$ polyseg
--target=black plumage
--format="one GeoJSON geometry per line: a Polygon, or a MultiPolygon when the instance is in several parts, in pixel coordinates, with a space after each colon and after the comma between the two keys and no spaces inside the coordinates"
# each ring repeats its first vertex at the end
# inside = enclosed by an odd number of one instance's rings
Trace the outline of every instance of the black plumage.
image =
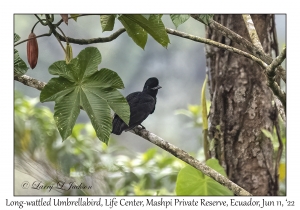
{"type": "Polygon", "coordinates": [[[155,109],[156,101],[156,96],[158,91],[161,87],[157,78],[153,77],[147,80],[145,84],[142,92],[136,92],[129,94],[126,98],[127,101],[130,107],[130,117],[129,126],[125,124],[123,120],[117,115],[115,113],[114,117],[112,125],[113,125],[112,132],[113,133],[117,135],[120,135],[124,130],[127,131],[132,129],[138,125],[140,125],[144,128],[145,127],[140,124],[148,117],[148,115],[153,113],[155,109]]]}

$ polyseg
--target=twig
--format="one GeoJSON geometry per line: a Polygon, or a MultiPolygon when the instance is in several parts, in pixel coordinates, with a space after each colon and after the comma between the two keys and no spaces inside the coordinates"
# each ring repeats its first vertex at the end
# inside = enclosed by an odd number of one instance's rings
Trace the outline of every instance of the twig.
{"type": "Polygon", "coordinates": [[[268,77],[268,83],[269,87],[273,90],[274,93],[282,103],[285,112],[286,114],[286,95],[284,91],[282,90],[281,89],[275,81],[275,74],[276,76],[275,70],[284,60],[286,57],[286,48],[285,46],[282,52],[281,52],[279,56],[275,58],[271,64],[265,70],[268,77]]]}
{"type": "Polygon", "coordinates": [[[219,183],[225,186],[234,192],[235,195],[246,196],[251,196],[251,194],[247,191],[231,181],[227,178],[217,172],[206,165],[202,163],[188,154],[188,153],[181,149],[167,142],[158,136],[152,133],[145,129],[143,129],[139,126],[130,131],[137,135],[145,139],[166,151],[190,165],[204,173],[206,175],[217,181],[219,183]]]}
{"type": "Polygon", "coordinates": [[[55,31],[54,33],[58,36],[60,40],[66,42],[66,38],[68,39],[69,43],[79,44],[80,45],[84,45],[98,43],[102,43],[109,42],[115,39],[120,35],[126,31],[125,28],[122,28],[120,29],[114,33],[107,37],[101,37],[89,39],[77,39],[69,37],[64,37],[55,31]]]}
{"type": "Polygon", "coordinates": [[[243,19],[245,23],[245,25],[247,29],[251,40],[254,45],[255,46],[259,49],[263,51],[263,48],[261,44],[258,36],[253,22],[250,15],[242,15],[243,19]]]}
{"type": "Polygon", "coordinates": [[[274,77],[276,75],[275,70],[284,60],[286,57],[286,48],[285,46],[279,56],[276,57],[272,62],[266,69],[266,72],[268,76],[272,76],[274,77]]]}
{"type": "Polygon", "coordinates": [[[51,32],[47,33],[34,37],[27,39],[21,41],[16,43],[15,45],[14,43],[14,47],[20,44],[30,40],[32,39],[39,38],[45,36],[51,36],[52,32],[50,31],[51,32]]]}

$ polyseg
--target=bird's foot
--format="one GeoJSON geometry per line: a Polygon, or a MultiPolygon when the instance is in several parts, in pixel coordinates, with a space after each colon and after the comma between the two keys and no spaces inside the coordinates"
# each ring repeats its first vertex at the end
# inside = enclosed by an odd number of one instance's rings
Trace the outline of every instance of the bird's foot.
{"type": "Polygon", "coordinates": [[[147,129],[141,124],[139,125],[143,128],[141,129],[147,129]]]}

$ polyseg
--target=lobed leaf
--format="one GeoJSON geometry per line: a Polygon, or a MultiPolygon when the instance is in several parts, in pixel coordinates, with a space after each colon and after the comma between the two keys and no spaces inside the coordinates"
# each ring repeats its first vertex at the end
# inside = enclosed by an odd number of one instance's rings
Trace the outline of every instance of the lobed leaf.
{"type": "Polygon", "coordinates": [[[56,102],[54,109],[54,119],[56,123],[59,133],[64,141],[67,137],[71,135],[73,127],[74,127],[75,123],[80,111],[80,98],[78,93],[79,89],[80,88],[76,88],[76,89],[63,97],[60,97],[56,102]]]}
{"type": "Polygon", "coordinates": [[[80,110],[81,105],[88,115],[99,139],[107,144],[112,128],[112,120],[110,112],[110,108],[114,110],[128,125],[129,121],[130,111],[127,101],[117,90],[119,88],[124,88],[124,84],[118,74],[108,69],[102,69],[98,71],[98,66],[101,61],[101,55],[98,49],[93,47],[88,47],[81,51],[77,57],[71,60],[69,64],[64,61],[60,61],[56,62],[49,67],[49,72],[54,75],[59,75],[59,78],[52,78],[41,92],[40,99],[41,102],[50,101],[55,101],[54,116],[58,129],[63,139],[65,139],[70,136],[80,110]]]}
{"type": "Polygon", "coordinates": [[[107,104],[106,100],[103,99],[99,97],[96,97],[97,95],[93,93],[90,89],[86,89],[84,88],[80,91],[81,103],[81,104],[84,109],[87,113],[96,132],[98,138],[102,141],[107,144],[109,139],[110,134],[112,129],[112,118],[111,118],[109,106],[107,104]]]}

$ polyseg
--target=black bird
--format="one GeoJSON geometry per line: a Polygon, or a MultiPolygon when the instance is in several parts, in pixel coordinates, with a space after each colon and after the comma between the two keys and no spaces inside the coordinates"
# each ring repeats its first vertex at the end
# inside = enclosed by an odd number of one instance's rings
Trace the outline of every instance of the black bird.
{"type": "Polygon", "coordinates": [[[155,109],[156,101],[156,96],[158,91],[161,87],[157,78],[153,77],[147,80],[145,84],[142,92],[136,92],[129,94],[126,98],[127,101],[130,107],[130,117],[129,126],[125,124],[123,120],[117,115],[115,113],[112,125],[113,127],[111,132],[117,135],[120,135],[124,130],[127,131],[132,129],[138,125],[140,125],[144,128],[146,128],[140,124],[148,117],[148,115],[153,113],[155,109]]]}

